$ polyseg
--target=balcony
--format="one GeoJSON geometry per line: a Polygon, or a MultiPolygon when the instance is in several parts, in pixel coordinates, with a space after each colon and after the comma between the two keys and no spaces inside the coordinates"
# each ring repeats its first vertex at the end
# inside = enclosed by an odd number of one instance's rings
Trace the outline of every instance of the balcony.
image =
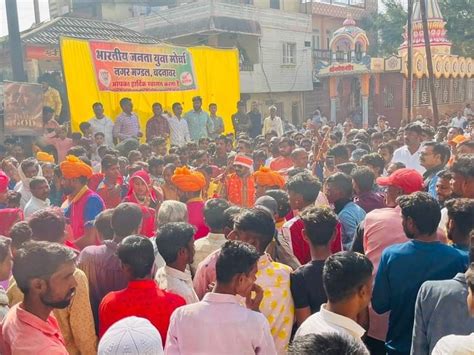
{"type": "Polygon", "coordinates": [[[253,72],[254,70],[254,63],[246,62],[242,62],[239,64],[239,68],[241,72],[253,72]]]}
{"type": "Polygon", "coordinates": [[[309,13],[316,15],[345,19],[349,13],[355,20],[357,20],[372,13],[377,12],[378,6],[378,0],[300,0],[300,12],[309,13]]]}
{"type": "Polygon", "coordinates": [[[344,6],[348,6],[365,9],[366,7],[366,0],[302,0],[301,2],[302,4],[311,3],[311,4],[316,3],[320,3],[334,5],[344,6]]]}
{"type": "Polygon", "coordinates": [[[320,62],[318,61],[329,63],[329,64],[337,62],[338,63],[361,63],[363,59],[364,55],[361,51],[356,51],[353,56],[351,52],[338,51],[334,52],[330,50],[320,49],[313,49],[313,63],[320,62]]]}

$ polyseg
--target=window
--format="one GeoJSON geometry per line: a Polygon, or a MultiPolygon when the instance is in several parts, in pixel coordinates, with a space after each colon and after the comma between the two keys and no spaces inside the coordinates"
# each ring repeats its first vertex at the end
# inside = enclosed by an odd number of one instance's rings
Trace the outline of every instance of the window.
{"type": "Polygon", "coordinates": [[[453,102],[456,103],[463,103],[465,100],[466,86],[466,82],[464,79],[460,78],[454,78],[452,79],[453,83],[453,102]]]}
{"type": "Polygon", "coordinates": [[[314,30],[313,32],[312,39],[312,44],[313,50],[316,49],[320,49],[320,35],[318,30],[314,30]]]}
{"type": "Polygon", "coordinates": [[[280,0],[270,0],[270,8],[273,9],[280,9],[280,0]]]}
{"type": "Polygon", "coordinates": [[[290,43],[287,42],[283,43],[283,64],[286,65],[295,65],[296,63],[296,43],[290,43]]]}
{"type": "Polygon", "coordinates": [[[383,88],[383,97],[384,107],[387,108],[394,108],[394,87],[392,86],[387,86],[383,88]]]}
{"type": "Polygon", "coordinates": [[[430,99],[429,83],[427,78],[423,77],[422,79],[414,79],[415,83],[415,88],[416,90],[414,94],[413,102],[413,106],[423,106],[430,105],[431,100],[430,99]]]}
{"type": "Polygon", "coordinates": [[[471,78],[467,80],[467,87],[468,85],[467,94],[467,100],[471,101],[474,100],[474,78],[471,78]]]}

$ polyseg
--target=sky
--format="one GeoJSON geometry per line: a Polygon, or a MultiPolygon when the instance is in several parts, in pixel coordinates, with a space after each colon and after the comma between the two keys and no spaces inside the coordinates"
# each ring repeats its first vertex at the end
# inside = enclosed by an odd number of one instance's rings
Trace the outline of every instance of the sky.
{"type": "MultiPolygon", "coordinates": [[[[20,24],[20,31],[30,28],[34,21],[34,15],[33,0],[17,0],[18,12],[20,24]]],[[[0,36],[5,36],[8,32],[5,7],[5,1],[11,1],[9,0],[0,0],[0,36]]],[[[40,8],[40,16],[42,21],[49,19],[49,11],[48,0],[38,0],[40,8]]],[[[383,11],[383,7],[382,0],[379,0],[379,5],[380,11],[383,11]]],[[[406,3],[406,0],[399,0],[403,2],[401,3],[406,3]]]]}
{"type": "MultiPolygon", "coordinates": [[[[34,14],[33,0],[17,0],[18,15],[19,17],[20,31],[30,28],[35,21],[34,14]]],[[[0,36],[4,36],[7,35],[8,31],[5,6],[5,2],[11,0],[0,0],[0,36]]],[[[42,21],[49,19],[49,11],[48,0],[38,0],[40,9],[40,17],[42,21]]]]}

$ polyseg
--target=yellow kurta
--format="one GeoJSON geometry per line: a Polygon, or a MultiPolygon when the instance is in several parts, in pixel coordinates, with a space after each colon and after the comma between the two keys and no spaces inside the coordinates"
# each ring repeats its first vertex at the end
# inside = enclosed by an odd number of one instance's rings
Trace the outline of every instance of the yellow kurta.
{"type": "Polygon", "coordinates": [[[264,291],[263,299],[260,305],[260,310],[266,317],[269,322],[272,334],[278,354],[286,354],[291,334],[294,318],[294,305],[290,289],[290,276],[292,269],[286,265],[272,261],[268,254],[263,254],[258,261],[258,269],[256,282],[264,291]]]}
{"type": "Polygon", "coordinates": [[[43,94],[43,106],[47,106],[53,109],[56,119],[60,115],[62,107],[62,103],[59,92],[55,89],[51,87],[49,87],[43,94]]]}

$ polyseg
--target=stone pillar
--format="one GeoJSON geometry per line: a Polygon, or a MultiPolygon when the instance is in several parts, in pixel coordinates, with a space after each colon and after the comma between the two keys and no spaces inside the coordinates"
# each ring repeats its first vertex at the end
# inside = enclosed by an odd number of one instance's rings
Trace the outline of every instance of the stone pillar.
{"type": "Polygon", "coordinates": [[[337,81],[336,77],[330,77],[329,80],[329,84],[330,104],[330,120],[334,122],[336,122],[336,109],[337,89],[337,81]]]}
{"type": "Polygon", "coordinates": [[[362,96],[362,125],[364,129],[367,129],[368,127],[368,108],[369,110],[368,101],[368,96],[362,96]]]}
{"type": "Polygon", "coordinates": [[[337,98],[335,97],[331,97],[330,100],[330,120],[335,123],[336,123],[336,102],[337,98]]]}

